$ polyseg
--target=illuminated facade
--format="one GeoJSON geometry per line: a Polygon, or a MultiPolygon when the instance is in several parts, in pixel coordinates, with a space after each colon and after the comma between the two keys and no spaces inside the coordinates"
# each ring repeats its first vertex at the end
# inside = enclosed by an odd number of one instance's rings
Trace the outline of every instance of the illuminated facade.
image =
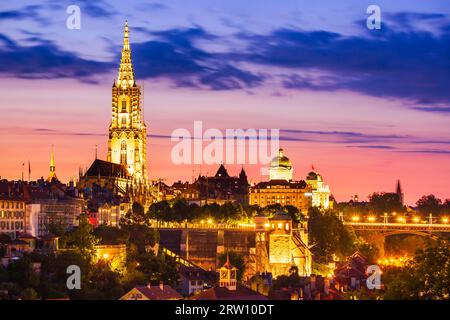
{"type": "Polygon", "coordinates": [[[272,159],[269,171],[270,179],[271,180],[282,180],[291,181],[293,176],[293,168],[290,159],[285,156],[284,157],[284,153],[283,149],[279,149],[279,155],[272,159]]]}
{"type": "Polygon", "coordinates": [[[255,217],[256,247],[256,271],[260,273],[271,272],[274,278],[283,275],[288,275],[291,267],[295,265],[298,268],[299,276],[307,276],[311,274],[312,260],[312,255],[308,243],[307,222],[299,223],[294,225],[290,216],[282,211],[278,211],[271,219],[261,214],[255,217]]]}
{"type": "Polygon", "coordinates": [[[312,206],[327,209],[332,207],[332,202],[330,202],[330,189],[328,185],[324,184],[323,179],[321,175],[313,171],[311,171],[306,178],[306,182],[311,188],[312,197],[311,195],[312,202],[312,206]]]}
{"type": "Polygon", "coordinates": [[[227,259],[225,263],[219,270],[219,286],[227,288],[227,289],[232,291],[236,291],[237,285],[237,268],[236,268],[230,264],[228,255],[227,254],[227,259]]]}
{"type": "Polygon", "coordinates": [[[292,181],[293,168],[290,159],[283,154],[283,149],[280,149],[278,156],[272,159],[269,171],[270,175],[270,181],[261,182],[250,188],[249,201],[250,205],[258,205],[262,207],[273,204],[279,204],[283,206],[291,205],[297,208],[301,212],[306,215],[309,207],[311,207],[311,187],[304,181],[292,181]]]}
{"type": "Polygon", "coordinates": [[[7,197],[0,197],[0,234],[6,234],[14,240],[18,233],[23,233],[25,230],[25,201],[18,199],[14,199],[7,197]]]}
{"type": "Polygon", "coordinates": [[[123,218],[130,209],[130,203],[125,202],[118,205],[114,205],[106,203],[102,206],[98,208],[98,224],[102,226],[102,224],[111,226],[118,227],[120,223],[120,219],[123,218]]]}
{"type": "Polygon", "coordinates": [[[131,51],[129,41],[129,34],[128,25],[126,22],[124,32],[124,36],[122,54],[117,78],[114,83],[112,89],[112,116],[109,128],[109,135],[107,161],[125,166],[129,173],[137,183],[147,184],[146,159],[146,126],[144,122],[141,100],[141,88],[136,84],[131,57],[131,51]]]}

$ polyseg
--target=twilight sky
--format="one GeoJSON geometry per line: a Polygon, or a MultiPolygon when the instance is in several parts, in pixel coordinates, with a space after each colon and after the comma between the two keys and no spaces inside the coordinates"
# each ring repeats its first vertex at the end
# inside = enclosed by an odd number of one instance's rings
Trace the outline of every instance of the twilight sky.
{"type": "MultiPolygon", "coordinates": [[[[51,1],[2,1],[0,8],[0,134],[0,177],[19,180],[23,163],[31,162],[32,179],[48,175],[49,149],[55,145],[57,175],[63,182],[76,176],[80,167],[88,167],[93,160],[96,143],[100,158],[106,158],[108,128],[111,109],[111,86],[116,75],[120,54],[124,21],[128,18],[134,67],[138,83],[145,84],[145,118],[148,128],[148,171],[151,179],[164,178],[168,184],[176,180],[191,180],[193,175],[214,173],[217,166],[173,165],[170,155],[174,144],[169,136],[176,128],[185,128],[192,132],[194,120],[202,120],[204,129],[277,128],[281,130],[281,144],[294,166],[294,178],[303,180],[312,165],[322,174],[338,201],[346,201],[355,193],[364,198],[373,191],[393,191],[397,179],[401,179],[407,203],[412,204],[422,195],[432,193],[444,199],[450,197],[450,8],[448,0],[424,1],[363,1],[238,0],[92,1],[85,0],[51,1]],[[369,4],[378,4],[382,11],[382,30],[366,29],[366,10],[369,4]],[[81,30],[66,29],[66,7],[72,4],[81,7],[81,30]]],[[[260,174],[260,165],[246,165],[246,170],[252,182],[268,179],[260,174]]],[[[230,174],[238,174],[241,165],[228,166],[230,174]]]]}

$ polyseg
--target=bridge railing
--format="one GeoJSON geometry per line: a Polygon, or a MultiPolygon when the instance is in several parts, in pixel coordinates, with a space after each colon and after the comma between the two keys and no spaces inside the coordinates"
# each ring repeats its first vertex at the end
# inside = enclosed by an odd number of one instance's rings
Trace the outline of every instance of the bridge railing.
{"type": "Polygon", "coordinates": [[[450,224],[443,224],[435,223],[431,224],[425,223],[392,223],[370,222],[349,222],[343,221],[344,225],[352,226],[353,228],[363,230],[410,230],[442,232],[450,232],[450,224]]]}
{"type": "Polygon", "coordinates": [[[210,222],[206,221],[202,223],[193,223],[183,222],[179,223],[173,222],[165,222],[161,221],[151,220],[149,225],[154,228],[167,229],[204,229],[221,230],[225,229],[234,230],[242,230],[255,231],[255,224],[251,223],[244,223],[226,224],[210,222]]]}

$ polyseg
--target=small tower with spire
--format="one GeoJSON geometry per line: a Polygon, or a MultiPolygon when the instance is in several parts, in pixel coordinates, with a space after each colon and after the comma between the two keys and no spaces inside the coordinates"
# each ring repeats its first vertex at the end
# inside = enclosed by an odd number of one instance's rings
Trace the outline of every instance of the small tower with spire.
{"type": "Polygon", "coordinates": [[[50,170],[49,175],[47,179],[48,182],[52,182],[53,180],[57,180],[56,172],[55,169],[56,169],[55,166],[54,151],[54,147],[52,144],[50,159],[50,170]]]}
{"type": "Polygon", "coordinates": [[[227,258],[225,263],[219,270],[219,274],[220,278],[219,281],[219,285],[220,287],[224,287],[231,291],[236,291],[237,287],[237,268],[231,265],[228,254],[227,253],[227,258]]]}

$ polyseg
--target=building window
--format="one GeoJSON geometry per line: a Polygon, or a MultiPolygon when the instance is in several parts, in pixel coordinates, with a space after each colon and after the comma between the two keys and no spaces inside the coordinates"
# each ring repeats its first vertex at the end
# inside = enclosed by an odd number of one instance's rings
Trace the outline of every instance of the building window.
{"type": "Polygon", "coordinates": [[[126,141],[122,141],[121,145],[120,162],[121,164],[126,165],[127,163],[127,148],[126,141]]]}
{"type": "Polygon", "coordinates": [[[122,100],[121,111],[123,113],[127,112],[126,107],[126,100],[124,100],[126,99],[122,100]]]}

